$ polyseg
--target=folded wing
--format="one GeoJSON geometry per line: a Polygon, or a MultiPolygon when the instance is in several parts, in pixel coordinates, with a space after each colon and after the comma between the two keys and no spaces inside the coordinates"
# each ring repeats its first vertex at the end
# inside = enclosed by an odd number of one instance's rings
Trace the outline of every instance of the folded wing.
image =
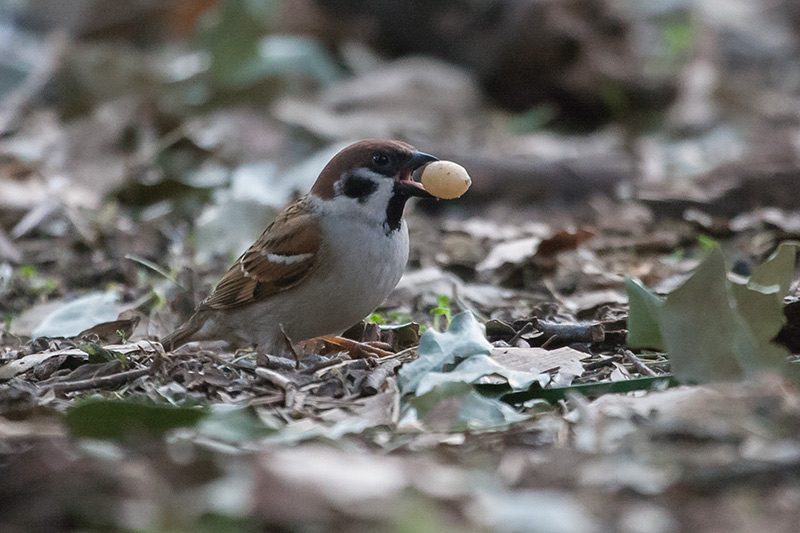
{"type": "Polygon", "coordinates": [[[308,205],[301,199],[281,213],[277,219],[265,230],[259,238],[235,263],[222,278],[210,296],[200,304],[199,309],[229,309],[246,305],[263,300],[277,293],[295,286],[308,276],[315,266],[321,240],[320,228],[308,205]]]}

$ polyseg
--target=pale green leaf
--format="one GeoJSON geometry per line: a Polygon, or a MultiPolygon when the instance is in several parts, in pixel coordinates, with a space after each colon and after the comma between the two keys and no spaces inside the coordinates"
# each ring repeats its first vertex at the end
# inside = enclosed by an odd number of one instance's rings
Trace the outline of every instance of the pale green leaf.
{"type": "Polygon", "coordinates": [[[398,384],[403,394],[413,393],[423,378],[431,372],[440,372],[450,370],[463,360],[474,355],[491,355],[491,345],[485,338],[483,326],[479,324],[472,314],[468,312],[462,312],[454,317],[447,331],[441,333],[431,329],[427,330],[421,338],[418,350],[418,359],[403,366],[398,374],[398,384]]]}
{"type": "Polygon", "coordinates": [[[629,301],[629,315],[627,323],[628,332],[627,337],[627,344],[632,348],[646,348],[658,350],[664,350],[664,345],[658,320],[660,307],[664,305],[664,299],[659,296],[637,279],[626,278],[625,284],[629,301]]]}

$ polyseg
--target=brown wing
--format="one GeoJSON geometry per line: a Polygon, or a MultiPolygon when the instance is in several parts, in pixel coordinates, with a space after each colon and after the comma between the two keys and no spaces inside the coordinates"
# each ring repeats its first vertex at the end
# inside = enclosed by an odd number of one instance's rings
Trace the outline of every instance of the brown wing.
{"type": "Polygon", "coordinates": [[[301,199],[284,210],[259,238],[236,262],[222,278],[210,296],[200,304],[199,309],[230,309],[259,301],[296,285],[306,277],[314,267],[321,240],[320,228],[305,202],[301,199]]]}

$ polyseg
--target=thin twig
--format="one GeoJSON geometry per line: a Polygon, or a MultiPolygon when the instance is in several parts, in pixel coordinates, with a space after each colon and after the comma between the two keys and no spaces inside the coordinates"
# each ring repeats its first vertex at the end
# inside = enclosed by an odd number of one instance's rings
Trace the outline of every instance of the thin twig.
{"type": "Polygon", "coordinates": [[[540,348],[545,349],[557,339],[560,337],[556,334],[552,334],[554,335],[549,336],[545,342],[540,346],[540,348]]]}
{"type": "Polygon", "coordinates": [[[111,387],[131,381],[151,373],[153,369],[147,368],[132,370],[106,376],[68,382],[56,383],[43,388],[59,393],[62,393],[101,388],[111,387]]]}
{"type": "Polygon", "coordinates": [[[623,352],[626,360],[632,364],[637,371],[643,375],[648,376],[656,376],[657,374],[652,369],[648,367],[634,354],[630,350],[626,350],[623,352]]]}
{"type": "Polygon", "coordinates": [[[520,339],[524,335],[530,332],[534,329],[532,322],[527,322],[519,331],[518,330],[510,340],[509,338],[508,344],[511,346],[516,346],[516,344],[520,339]]]}
{"type": "Polygon", "coordinates": [[[393,365],[387,364],[379,367],[366,376],[361,386],[361,393],[365,396],[371,396],[377,394],[387,380],[389,376],[393,374],[395,369],[399,363],[394,363],[393,365]]]}
{"type": "Polygon", "coordinates": [[[541,320],[534,320],[533,326],[547,336],[558,336],[561,342],[568,344],[579,343],[591,343],[602,342],[605,337],[605,331],[601,323],[581,324],[572,324],[558,323],[541,320]]]}
{"type": "Polygon", "coordinates": [[[604,359],[594,361],[584,364],[584,370],[586,371],[595,370],[602,367],[608,366],[612,366],[616,362],[620,362],[623,360],[623,356],[615,355],[604,359]]]}
{"type": "Polygon", "coordinates": [[[270,382],[285,391],[289,388],[296,387],[295,383],[290,379],[275,371],[264,367],[258,367],[254,370],[256,375],[270,382]]]}
{"type": "MultiPolygon", "coordinates": [[[[383,362],[395,359],[404,359],[416,350],[419,346],[413,346],[392,354],[383,357],[375,358],[374,361],[379,364],[383,362]]],[[[362,360],[360,359],[351,359],[349,360],[345,360],[340,363],[321,369],[321,371],[329,371],[354,364],[362,360]]],[[[314,373],[319,374],[320,370],[314,373]]]]}
{"type": "MultiPolygon", "coordinates": [[[[298,373],[302,374],[314,374],[319,370],[337,365],[346,360],[339,356],[335,357],[321,361],[310,367],[305,368],[298,373]]],[[[350,361],[349,359],[346,361],[350,361]]]]}
{"type": "Polygon", "coordinates": [[[284,391],[284,404],[287,408],[294,409],[297,397],[297,384],[293,381],[279,373],[267,368],[261,367],[257,367],[255,370],[255,374],[260,377],[267,380],[284,391]]]}

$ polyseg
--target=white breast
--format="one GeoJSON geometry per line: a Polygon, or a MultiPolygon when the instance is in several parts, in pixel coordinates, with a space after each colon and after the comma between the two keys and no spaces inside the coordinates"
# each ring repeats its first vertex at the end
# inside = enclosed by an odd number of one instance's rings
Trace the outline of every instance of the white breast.
{"type": "Polygon", "coordinates": [[[375,203],[383,206],[382,212],[374,213],[348,204],[355,200],[339,197],[330,202],[328,216],[323,217],[322,229],[326,237],[320,250],[318,267],[303,286],[307,286],[308,299],[304,298],[308,319],[294,328],[298,339],[340,332],[362,319],[382,303],[398,283],[407,263],[409,243],[407,226],[404,221],[398,230],[388,232],[384,224],[386,203],[377,198],[375,203]]]}

